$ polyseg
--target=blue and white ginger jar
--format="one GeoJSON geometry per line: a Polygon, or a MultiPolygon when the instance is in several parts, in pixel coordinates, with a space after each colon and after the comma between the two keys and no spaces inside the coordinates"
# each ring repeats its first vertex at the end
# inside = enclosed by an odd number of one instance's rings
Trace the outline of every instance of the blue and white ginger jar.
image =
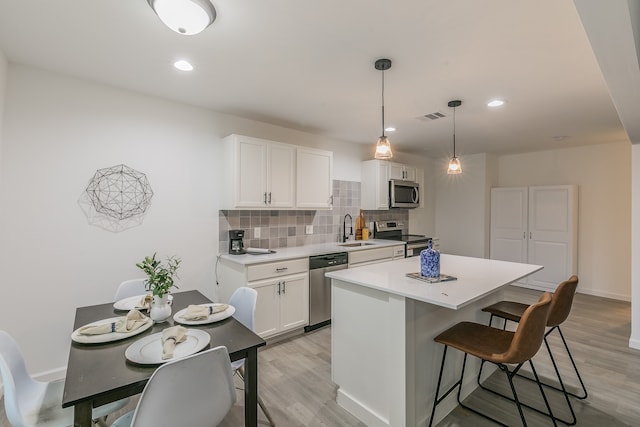
{"type": "Polygon", "coordinates": [[[433,278],[440,278],[440,252],[432,248],[432,242],[433,241],[429,240],[427,249],[422,250],[420,254],[421,275],[424,277],[433,278]]]}

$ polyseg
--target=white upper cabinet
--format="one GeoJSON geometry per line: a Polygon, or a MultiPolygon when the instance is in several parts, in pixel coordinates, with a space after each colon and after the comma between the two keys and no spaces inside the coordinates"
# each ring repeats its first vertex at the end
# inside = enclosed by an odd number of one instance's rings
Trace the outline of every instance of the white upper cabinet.
{"type": "Polygon", "coordinates": [[[296,207],[302,209],[331,209],[333,201],[332,182],[333,152],[309,148],[297,147],[297,160],[296,164],[297,168],[296,207]]]}
{"type": "MultiPolygon", "coordinates": [[[[381,160],[368,160],[361,163],[361,174],[362,178],[361,189],[361,199],[362,209],[369,210],[389,210],[389,179],[419,182],[421,187],[424,173],[423,170],[407,165],[381,160]]],[[[424,206],[422,201],[424,198],[420,195],[420,207],[424,206]]]]}
{"type": "Polygon", "coordinates": [[[294,206],[295,171],[295,147],[287,145],[270,143],[268,147],[267,189],[267,202],[266,206],[270,208],[290,208],[294,206]]]}
{"type": "Polygon", "coordinates": [[[270,141],[238,135],[231,135],[224,140],[226,154],[222,163],[227,172],[223,176],[228,177],[230,181],[222,186],[227,192],[222,205],[224,209],[245,208],[293,208],[295,191],[295,147],[270,141]]]}
{"type": "Polygon", "coordinates": [[[402,164],[396,163],[389,163],[389,179],[411,181],[416,181],[416,168],[402,164]]]}
{"type": "Polygon", "coordinates": [[[362,180],[361,185],[361,208],[365,210],[385,210],[389,209],[389,188],[390,162],[379,160],[370,160],[362,162],[361,173],[362,180]]]}
{"type": "Polygon", "coordinates": [[[256,138],[233,134],[223,139],[223,153],[219,163],[226,181],[220,186],[222,193],[221,209],[276,209],[280,210],[295,209],[331,209],[333,204],[332,183],[333,152],[303,147],[256,138]]]}

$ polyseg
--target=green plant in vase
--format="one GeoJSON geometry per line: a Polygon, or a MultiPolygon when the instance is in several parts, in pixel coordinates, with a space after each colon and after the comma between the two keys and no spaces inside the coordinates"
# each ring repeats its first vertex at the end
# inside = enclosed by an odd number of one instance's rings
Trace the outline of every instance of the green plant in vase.
{"type": "Polygon", "coordinates": [[[135,265],[147,274],[147,278],[145,287],[147,291],[152,292],[153,295],[161,298],[168,294],[173,287],[178,288],[173,281],[177,277],[176,273],[182,259],[174,257],[167,258],[166,265],[156,259],[156,253],[151,257],[145,257],[143,261],[135,265]]]}

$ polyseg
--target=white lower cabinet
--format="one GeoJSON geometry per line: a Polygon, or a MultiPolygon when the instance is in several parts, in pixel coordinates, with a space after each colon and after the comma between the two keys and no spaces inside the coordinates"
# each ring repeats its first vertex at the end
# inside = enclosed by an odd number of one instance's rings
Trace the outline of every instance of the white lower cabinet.
{"type": "Polygon", "coordinates": [[[272,336],[308,325],[308,274],[300,274],[248,283],[248,286],[254,288],[258,293],[258,298],[255,316],[255,332],[263,338],[272,336]]]}
{"type": "Polygon", "coordinates": [[[255,289],[258,293],[255,317],[254,331],[263,338],[269,338],[308,325],[309,316],[308,305],[309,296],[308,275],[308,257],[258,264],[245,265],[222,258],[220,262],[219,279],[221,300],[227,301],[231,295],[238,287],[245,286],[255,289]]]}
{"type": "Polygon", "coordinates": [[[394,259],[404,258],[405,254],[405,244],[389,246],[378,248],[349,252],[348,257],[348,267],[350,268],[393,260],[394,259]]]}

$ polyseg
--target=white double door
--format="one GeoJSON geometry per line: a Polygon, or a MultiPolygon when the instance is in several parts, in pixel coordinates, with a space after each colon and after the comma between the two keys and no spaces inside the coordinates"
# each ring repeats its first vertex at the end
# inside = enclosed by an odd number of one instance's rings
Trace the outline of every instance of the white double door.
{"type": "Polygon", "coordinates": [[[542,265],[542,270],[524,279],[518,283],[537,289],[554,291],[557,285],[577,272],[577,249],[578,191],[576,186],[570,185],[554,186],[514,187],[491,188],[491,223],[490,258],[493,259],[542,265]]]}

